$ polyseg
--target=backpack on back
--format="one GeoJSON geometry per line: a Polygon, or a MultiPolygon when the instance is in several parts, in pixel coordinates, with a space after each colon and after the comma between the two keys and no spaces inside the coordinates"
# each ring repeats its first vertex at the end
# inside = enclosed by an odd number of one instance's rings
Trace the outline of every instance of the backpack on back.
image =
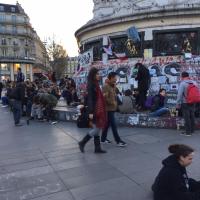
{"type": "Polygon", "coordinates": [[[187,88],[186,102],[190,104],[197,103],[199,103],[200,101],[200,91],[198,87],[199,86],[194,85],[196,84],[190,83],[187,88]]]}
{"type": "Polygon", "coordinates": [[[153,104],[154,96],[148,96],[146,101],[145,102],[145,106],[147,109],[151,109],[151,108],[153,104]]]}

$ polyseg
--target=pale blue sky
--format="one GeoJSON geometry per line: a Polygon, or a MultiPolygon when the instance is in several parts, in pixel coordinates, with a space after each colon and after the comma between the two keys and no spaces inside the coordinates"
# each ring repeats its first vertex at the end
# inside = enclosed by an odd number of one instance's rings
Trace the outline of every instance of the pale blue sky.
{"type": "MultiPolygon", "coordinates": [[[[56,35],[57,41],[63,45],[68,52],[69,56],[73,56],[78,55],[77,48],[76,40],[74,36],[74,32],[93,17],[92,9],[93,10],[93,0],[56,0],[58,1],[52,0],[17,0],[22,6],[30,18],[31,23],[38,34],[43,41],[45,37],[56,35]]],[[[0,0],[0,3],[12,4],[16,4],[16,0],[0,0]]]]}

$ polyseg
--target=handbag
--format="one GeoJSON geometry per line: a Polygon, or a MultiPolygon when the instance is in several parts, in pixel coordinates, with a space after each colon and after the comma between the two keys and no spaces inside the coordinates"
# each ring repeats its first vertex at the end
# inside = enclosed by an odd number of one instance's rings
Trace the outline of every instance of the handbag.
{"type": "Polygon", "coordinates": [[[87,108],[85,105],[81,110],[81,114],[79,116],[77,120],[77,127],[80,128],[89,128],[91,126],[90,123],[89,115],[87,109],[87,108]]]}

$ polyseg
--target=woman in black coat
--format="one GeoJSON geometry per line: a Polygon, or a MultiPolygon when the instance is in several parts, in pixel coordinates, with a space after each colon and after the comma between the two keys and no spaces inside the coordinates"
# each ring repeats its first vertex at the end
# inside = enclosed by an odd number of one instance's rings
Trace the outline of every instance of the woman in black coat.
{"type": "Polygon", "coordinates": [[[105,126],[107,122],[106,115],[105,105],[105,101],[103,95],[99,86],[100,77],[99,70],[95,68],[91,68],[88,75],[87,90],[87,103],[86,101],[87,109],[89,114],[89,118],[92,123],[92,127],[93,129],[89,131],[89,133],[77,144],[79,144],[79,148],[82,153],[84,153],[84,148],[87,142],[94,136],[95,153],[105,153],[107,152],[101,149],[100,141],[100,137],[99,135],[101,131],[105,126]]]}
{"type": "Polygon", "coordinates": [[[193,180],[195,179],[188,178],[187,172],[186,171],[186,167],[190,165],[192,162],[193,157],[194,153],[194,149],[186,145],[179,144],[175,144],[168,147],[169,153],[173,154],[168,157],[162,162],[163,166],[155,180],[154,185],[153,183],[152,189],[154,193],[154,200],[199,200],[200,198],[200,182],[193,180]]]}
{"type": "Polygon", "coordinates": [[[145,110],[145,104],[148,88],[149,90],[151,80],[150,75],[148,68],[146,68],[143,64],[139,63],[136,63],[135,68],[138,69],[137,75],[135,79],[136,80],[138,81],[139,100],[139,105],[138,109],[141,110],[145,110]]]}

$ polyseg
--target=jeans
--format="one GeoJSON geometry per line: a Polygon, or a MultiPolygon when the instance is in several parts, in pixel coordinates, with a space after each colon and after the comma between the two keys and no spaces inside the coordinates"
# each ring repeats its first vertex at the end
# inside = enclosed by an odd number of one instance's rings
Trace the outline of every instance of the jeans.
{"type": "Polygon", "coordinates": [[[2,105],[8,105],[9,103],[8,98],[5,96],[4,96],[0,99],[2,99],[2,105]]]}
{"type": "Polygon", "coordinates": [[[194,132],[195,124],[195,117],[194,112],[195,114],[195,108],[194,104],[191,104],[183,103],[181,106],[184,119],[185,123],[185,129],[186,133],[192,133],[194,132]]]}
{"type": "Polygon", "coordinates": [[[101,138],[101,141],[104,142],[106,140],[108,131],[108,128],[111,126],[114,138],[117,143],[119,143],[121,140],[118,133],[117,128],[116,122],[115,119],[115,112],[113,111],[108,111],[107,113],[108,121],[106,126],[103,130],[101,138]]]}
{"type": "Polygon", "coordinates": [[[98,129],[94,123],[93,126],[92,130],[90,130],[88,134],[92,137],[99,136],[101,130],[99,127],[98,129]]]}
{"type": "Polygon", "coordinates": [[[15,100],[13,100],[12,105],[14,120],[15,124],[19,124],[20,122],[20,120],[22,112],[22,105],[21,101],[15,100]]]}
{"type": "Polygon", "coordinates": [[[169,110],[170,109],[166,108],[162,107],[164,108],[159,108],[159,109],[149,114],[149,116],[154,117],[158,117],[163,115],[169,112],[169,110]]]}

